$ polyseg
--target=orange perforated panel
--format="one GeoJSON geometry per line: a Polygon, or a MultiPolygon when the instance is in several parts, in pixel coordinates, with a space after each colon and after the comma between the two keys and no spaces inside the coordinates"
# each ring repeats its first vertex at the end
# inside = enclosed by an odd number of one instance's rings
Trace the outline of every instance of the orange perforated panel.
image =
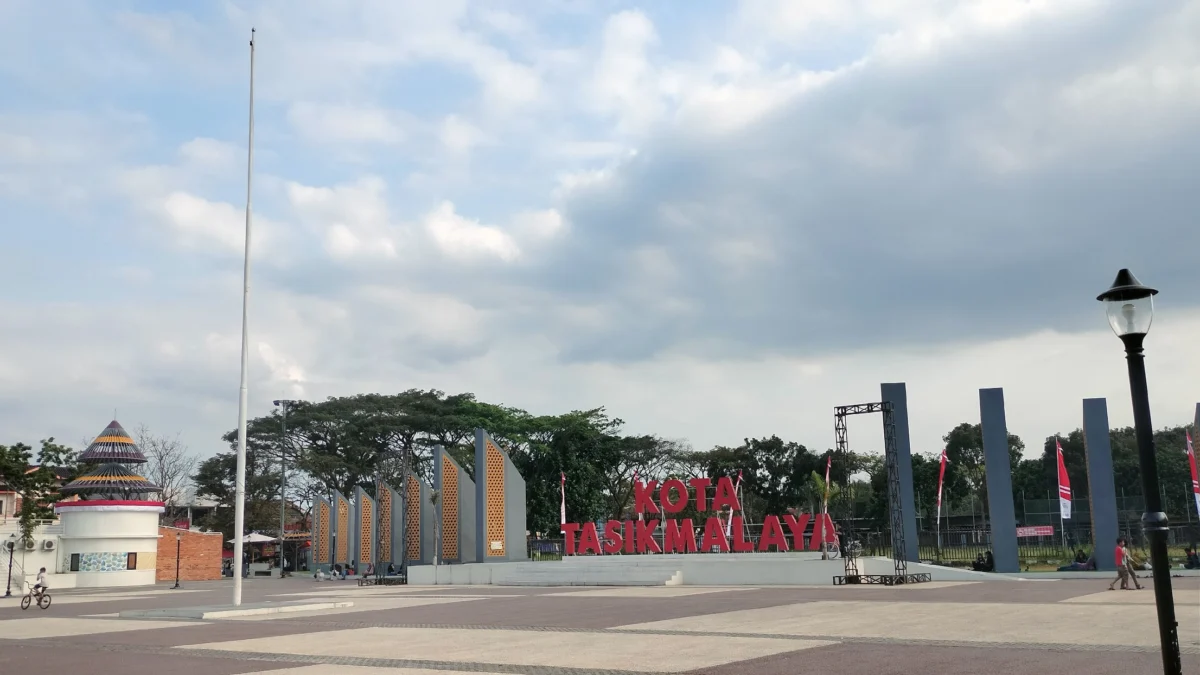
{"type": "Polygon", "coordinates": [[[504,492],[504,459],[498,447],[488,439],[485,446],[486,498],[485,516],[486,520],[486,534],[487,540],[484,545],[487,557],[503,557],[505,553],[505,515],[504,492]]]}
{"type": "Polygon", "coordinates": [[[368,496],[364,495],[362,497],[363,502],[360,510],[361,514],[359,547],[358,560],[363,563],[372,561],[371,549],[371,545],[374,533],[373,522],[374,512],[373,503],[368,496]]]}
{"type": "Polygon", "coordinates": [[[421,509],[420,486],[417,480],[409,475],[406,479],[407,486],[405,498],[406,502],[405,543],[406,556],[408,560],[421,560],[420,521],[421,509]]]}
{"type": "Polygon", "coordinates": [[[458,474],[457,468],[448,458],[443,456],[442,481],[440,500],[442,511],[441,535],[442,539],[442,560],[457,560],[459,556],[458,544],[459,540],[458,525],[459,527],[458,474]]]}
{"type": "Polygon", "coordinates": [[[339,496],[337,500],[337,534],[335,555],[337,559],[333,562],[340,563],[349,562],[349,552],[348,548],[349,536],[349,502],[344,498],[339,496]]]}
{"type": "Polygon", "coordinates": [[[378,557],[381,561],[390,562],[392,554],[392,499],[391,490],[385,486],[380,485],[377,493],[379,497],[379,528],[380,536],[378,557]]]}
{"type": "Polygon", "coordinates": [[[330,533],[331,517],[330,508],[328,504],[324,502],[318,502],[318,527],[316,547],[316,563],[327,564],[331,563],[330,556],[330,533]]]}

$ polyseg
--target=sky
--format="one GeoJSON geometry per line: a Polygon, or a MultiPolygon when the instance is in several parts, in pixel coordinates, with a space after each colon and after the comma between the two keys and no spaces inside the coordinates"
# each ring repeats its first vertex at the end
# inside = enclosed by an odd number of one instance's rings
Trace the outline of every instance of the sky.
{"type": "MultiPolygon", "coordinates": [[[[1082,398],[1106,397],[1114,427],[1133,423],[1123,353],[1095,298],[1124,266],[1160,291],[1146,353],[1155,426],[1190,423],[1200,396],[1200,230],[1195,158],[1200,150],[1200,0],[783,0],[619,2],[604,0],[232,0],[192,3],[1,0],[0,37],[0,443],[90,440],[112,419],[180,438],[203,457],[237,424],[251,27],[256,29],[249,412],[268,415],[272,400],[436,388],[547,415],[604,405],[628,431],[686,440],[698,449],[774,434],[820,451],[833,445],[833,406],[879,400],[880,382],[907,382],[913,451],[937,454],[944,433],[960,422],[978,422],[978,389],[1004,387],[1009,428],[1035,452],[1045,437],[1080,426],[1082,398]]],[[[848,429],[854,450],[881,450],[880,421],[855,418],[848,429]]]]}

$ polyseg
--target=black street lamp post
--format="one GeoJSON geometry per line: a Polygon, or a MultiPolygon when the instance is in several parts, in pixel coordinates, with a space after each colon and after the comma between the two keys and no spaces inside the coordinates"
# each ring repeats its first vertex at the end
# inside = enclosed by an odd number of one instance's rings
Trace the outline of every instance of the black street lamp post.
{"type": "Polygon", "coordinates": [[[172,589],[180,589],[180,561],[181,539],[181,533],[177,532],[176,535],[177,548],[176,555],[176,576],[175,583],[172,589]]]}
{"type": "Polygon", "coordinates": [[[1157,290],[1144,286],[1126,269],[1122,269],[1109,289],[1096,298],[1105,303],[1109,324],[1125,346],[1145,506],[1142,522],[1149,545],[1164,675],[1183,675],[1167,549],[1168,519],[1163,509],[1155,450],[1143,350],[1143,342],[1153,320],[1153,297],[1157,290]]]}
{"type": "Polygon", "coordinates": [[[17,542],[16,535],[12,534],[8,540],[9,555],[7,581],[7,585],[5,597],[12,597],[11,587],[13,559],[15,548],[17,542]]]}

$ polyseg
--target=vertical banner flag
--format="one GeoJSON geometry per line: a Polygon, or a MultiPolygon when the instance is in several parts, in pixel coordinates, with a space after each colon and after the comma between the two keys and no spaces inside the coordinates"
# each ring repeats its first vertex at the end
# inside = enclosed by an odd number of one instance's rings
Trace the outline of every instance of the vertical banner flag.
{"type": "Polygon", "coordinates": [[[824,513],[828,514],[828,504],[830,487],[829,487],[832,456],[832,451],[827,458],[827,466],[824,481],[825,479],[823,506],[824,513]]]}
{"type": "MultiPolygon", "coordinates": [[[[633,484],[636,486],[639,482],[639,475],[637,470],[635,469],[633,473],[633,484]]],[[[639,521],[643,520],[643,514],[639,511],[637,514],[637,518],[639,521]]]]}
{"type": "Polygon", "coordinates": [[[565,472],[561,472],[560,492],[561,496],[560,511],[560,523],[565,525],[567,521],[566,517],[565,502],[565,472]]]}
{"type": "Polygon", "coordinates": [[[1071,490],[1069,476],[1066,468],[1061,445],[1056,438],[1058,474],[1058,489],[1060,504],[1061,518],[1064,520],[1071,518],[1071,490]]]}
{"type": "MultiPolygon", "coordinates": [[[[740,502],[740,485],[744,475],[740,469],[735,484],[735,493],[739,498],[739,504],[740,502]]],[[[732,526],[732,521],[733,513],[731,508],[729,518],[726,524],[725,535],[727,539],[731,536],[732,526]]]]}
{"type": "Polygon", "coordinates": [[[1187,453],[1190,466],[1193,494],[1196,504],[1198,514],[1200,514],[1200,475],[1198,473],[1196,456],[1192,440],[1190,436],[1190,432],[1186,432],[1187,436],[1187,453]]]}
{"type": "Polygon", "coordinates": [[[940,519],[942,499],[945,470],[948,460],[945,447],[941,454],[936,503],[937,519],[937,523],[940,527],[940,519]]]}

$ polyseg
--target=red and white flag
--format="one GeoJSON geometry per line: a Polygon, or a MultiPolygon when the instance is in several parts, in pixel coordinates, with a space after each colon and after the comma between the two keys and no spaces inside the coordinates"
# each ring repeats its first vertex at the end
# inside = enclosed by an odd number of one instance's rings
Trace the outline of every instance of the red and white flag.
{"type": "Polygon", "coordinates": [[[1063,453],[1060,442],[1056,439],[1058,474],[1058,489],[1060,504],[1061,518],[1064,520],[1071,518],[1071,490],[1069,476],[1065,464],[1063,453]]]}
{"type": "MultiPolygon", "coordinates": [[[[560,489],[561,498],[560,509],[560,523],[565,526],[566,522],[565,493],[565,472],[560,472],[561,476],[560,489]]],[[[564,527],[559,530],[565,532],[564,527]]]]}
{"type": "Polygon", "coordinates": [[[942,501],[944,478],[946,467],[948,460],[945,447],[941,454],[937,493],[936,504],[937,517],[936,518],[937,523],[940,527],[940,517],[942,501]]]}
{"type": "MultiPolygon", "coordinates": [[[[728,521],[726,523],[726,527],[725,534],[727,538],[731,537],[733,512],[731,508],[728,521]]],[[[744,475],[740,469],[735,484],[735,495],[737,495],[744,475]]]]}
{"type": "MultiPolygon", "coordinates": [[[[634,488],[636,495],[636,486],[639,481],[639,475],[637,470],[635,469],[633,473],[633,477],[632,481],[635,487],[634,488]]],[[[638,521],[643,520],[643,514],[638,511],[637,516],[638,521]]]]}
{"type": "Polygon", "coordinates": [[[1189,432],[1185,432],[1187,435],[1187,453],[1190,466],[1193,494],[1196,504],[1198,514],[1200,514],[1200,474],[1198,474],[1196,455],[1191,437],[1189,432]]]}
{"type": "Polygon", "coordinates": [[[824,513],[828,514],[828,509],[830,474],[832,458],[832,453],[830,453],[827,459],[827,466],[824,480],[825,484],[824,487],[823,510],[824,513]]]}

